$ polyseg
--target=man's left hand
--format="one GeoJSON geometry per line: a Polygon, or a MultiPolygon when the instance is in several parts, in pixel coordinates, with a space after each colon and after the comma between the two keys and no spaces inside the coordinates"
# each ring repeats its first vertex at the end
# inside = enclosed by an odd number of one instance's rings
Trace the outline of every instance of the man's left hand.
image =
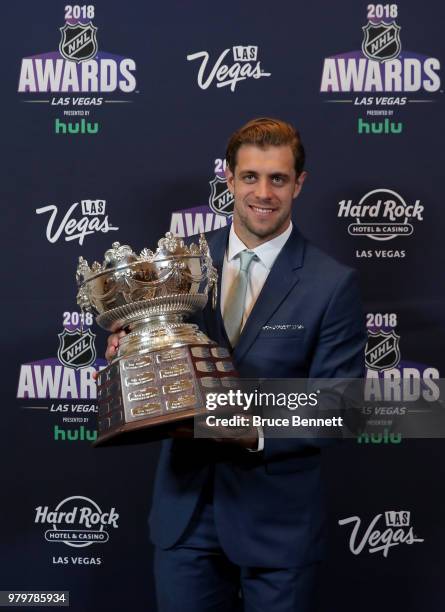
{"type": "MultiPolygon", "coordinates": [[[[220,426],[214,427],[208,427],[203,420],[202,424],[198,424],[203,434],[200,438],[205,438],[210,439],[217,443],[224,443],[229,444],[247,449],[256,450],[258,446],[258,432],[257,428],[249,426],[236,428],[220,426]]],[[[195,426],[194,422],[188,422],[186,423],[181,423],[169,430],[169,435],[174,438],[191,438],[195,437],[195,426]]]]}

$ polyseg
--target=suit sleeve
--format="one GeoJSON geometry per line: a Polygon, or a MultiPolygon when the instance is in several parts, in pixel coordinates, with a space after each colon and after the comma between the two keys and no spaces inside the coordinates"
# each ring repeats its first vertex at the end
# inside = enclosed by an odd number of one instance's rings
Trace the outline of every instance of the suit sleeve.
{"type": "Polygon", "coordinates": [[[357,273],[351,269],[343,281],[339,283],[330,300],[322,320],[318,341],[313,356],[309,372],[309,378],[357,378],[363,377],[365,372],[364,361],[364,351],[367,335],[359,288],[357,273]]]}
{"type": "MultiPolygon", "coordinates": [[[[363,378],[365,373],[364,358],[364,351],[367,335],[359,288],[357,273],[353,270],[349,270],[337,284],[331,296],[321,321],[318,337],[312,356],[308,379],[354,379],[363,378]]],[[[304,455],[318,450],[322,447],[333,443],[329,438],[268,438],[266,427],[265,436],[264,457],[266,461],[275,461],[298,455],[304,455]]]]}

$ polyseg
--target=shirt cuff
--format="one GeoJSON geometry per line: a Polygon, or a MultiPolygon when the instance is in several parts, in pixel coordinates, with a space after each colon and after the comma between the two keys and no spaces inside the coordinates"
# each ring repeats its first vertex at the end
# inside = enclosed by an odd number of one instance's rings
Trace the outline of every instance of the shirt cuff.
{"type": "Polygon", "coordinates": [[[257,426],[258,438],[258,443],[257,448],[252,449],[250,448],[246,449],[250,452],[259,452],[263,451],[264,447],[264,436],[263,429],[261,426],[257,426]]]}

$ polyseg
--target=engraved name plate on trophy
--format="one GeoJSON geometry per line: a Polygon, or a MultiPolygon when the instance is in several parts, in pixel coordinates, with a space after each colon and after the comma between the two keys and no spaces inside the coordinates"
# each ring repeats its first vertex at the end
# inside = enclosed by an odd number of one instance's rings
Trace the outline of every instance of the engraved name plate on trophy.
{"type": "Polygon", "coordinates": [[[228,350],[218,346],[193,324],[184,322],[186,318],[205,308],[210,291],[213,296],[213,308],[216,302],[217,272],[213,266],[205,236],[201,235],[198,244],[185,245],[184,241],[168,233],[159,242],[156,252],[145,249],[137,256],[129,246],[115,242],[110,250],[106,251],[103,263],[94,262],[91,266],[80,256],[77,270],[78,302],[81,310],[95,314],[98,325],[110,332],[125,328],[127,333],[120,341],[116,357],[98,376],[98,444],[156,439],[164,437],[172,422],[189,418],[203,413],[205,406],[205,392],[232,385],[235,374],[228,350]]]}

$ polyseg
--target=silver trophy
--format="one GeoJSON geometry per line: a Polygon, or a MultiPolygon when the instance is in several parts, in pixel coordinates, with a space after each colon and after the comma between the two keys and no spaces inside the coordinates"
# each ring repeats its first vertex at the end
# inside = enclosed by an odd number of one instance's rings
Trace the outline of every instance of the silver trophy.
{"type": "Polygon", "coordinates": [[[184,322],[184,318],[204,309],[211,291],[215,308],[217,276],[204,235],[199,236],[199,244],[185,245],[183,241],[166,232],[165,238],[160,239],[156,252],[144,248],[138,256],[129,246],[116,242],[106,251],[103,263],[94,262],[91,266],[80,256],[76,277],[79,288],[77,299],[82,312],[93,312],[100,327],[112,332],[122,328],[128,332],[120,341],[116,358],[98,375],[98,445],[108,442],[149,440],[164,437],[172,422],[193,417],[203,412],[205,405],[205,392],[224,386],[232,386],[236,375],[227,349],[219,347],[194,324],[184,322]]]}

